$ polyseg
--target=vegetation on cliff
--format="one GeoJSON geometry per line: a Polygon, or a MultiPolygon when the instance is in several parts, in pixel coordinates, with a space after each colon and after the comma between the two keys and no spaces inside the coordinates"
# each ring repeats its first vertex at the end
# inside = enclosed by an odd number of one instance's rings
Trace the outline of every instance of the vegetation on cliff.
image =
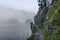
{"type": "MultiPolygon", "coordinates": [[[[50,40],[60,40],[60,0],[54,0],[53,6],[49,9],[47,13],[46,20],[50,20],[49,19],[51,20],[51,24],[53,29],[53,33],[51,37],[50,35],[50,40]]],[[[47,38],[46,37],[46,39],[47,39],[47,38]]]]}
{"type": "MultiPolygon", "coordinates": [[[[51,8],[49,8],[45,19],[44,21],[46,22],[48,20],[52,20],[50,22],[53,29],[53,33],[51,33],[51,34],[50,36],[48,32],[47,32],[45,27],[44,26],[43,22],[37,26],[42,30],[42,31],[45,37],[45,40],[60,40],[60,0],[54,0],[51,8]]],[[[33,35],[28,39],[29,40],[33,40],[33,35]]]]}

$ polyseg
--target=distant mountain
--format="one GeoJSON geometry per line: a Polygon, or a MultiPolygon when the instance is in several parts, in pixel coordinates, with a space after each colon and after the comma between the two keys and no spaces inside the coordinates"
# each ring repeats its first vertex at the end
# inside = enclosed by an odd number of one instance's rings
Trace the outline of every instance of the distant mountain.
{"type": "Polygon", "coordinates": [[[2,20],[3,18],[3,20],[11,18],[15,18],[19,20],[21,22],[23,22],[27,19],[32,19],[34,17],[35,13],[26,11],[24,10],[15,10],[11,8],[4,8],[0,7],[0,19],[2,20]]]}
{"type": "Polygon", "coordinates": [[[34,21],[31,19],[27,19],[25,23],[30,23],[34,21]]]}

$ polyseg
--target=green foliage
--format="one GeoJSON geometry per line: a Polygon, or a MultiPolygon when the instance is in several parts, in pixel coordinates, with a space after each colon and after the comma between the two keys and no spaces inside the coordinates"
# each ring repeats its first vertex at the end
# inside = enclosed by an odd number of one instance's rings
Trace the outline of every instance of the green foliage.
{"type": "Polygon", "coordinates": [[[34,40],[33,37],[34,39],[33,33],[30,38],[26,39],[29,40],[34,40]]]}
{"type": "Polygon", "coordinates": [[[37,26],[41,29],[43,29],[44,26],[43,23],[41,23],[37,26]]]}
{"type": "Polygon", "coordinates": [[[48,39],[48,40],[60,40],[60,0],[54,0],[55,2],[53,3],[53,7],[51,9],[50,8],[46,17],[48,17],[47,21],[49,19],[52,18],[52,22],[51,23],[54,30],[53,30],[53,33],[52,36],[49,36],[46,39],[48,39]],[[54,17],[52,18],[52,16],[54,17]],[[54,15],[55,12],[55,15],[54,15]],[[54,9],[52,10],[52,9],[54,9]],[[54,16],[53,15],[54,15],[54,16]],[[49,38],[48,38],[49,37],[49,38]]]}
{"type": "Polygon", "coordinates": [[[53,18],[52,21],[52,25],[55,31],[54,34],[55,34],[55,38],[52,39],[59,40],[60,40],[60,8],[58,8],[57,12],[53,18]]]}
{"type": "Polygon", "coordinates": [[[48,33],[44,27],[42,30],[42,31],[44,35],[45,40],[48,40],[48,33]]]}
{"type": "Polygon", "coordinates": [[[52,20],[52,25],[55,26],[59,26],[60,24],[60,8],[59,8],[57,13],[55,15],[52,20]]]}
{"type": "MultiPolygon", "coordinates": [[[[43,34],[44,34],[45,40],[60,40],[60,0],[54,0],[52,8],[51,8],[48,10],[46,17],[48,17],[48,18],[46,18],[46,20],[49,20],[50,18],[53,18],[51,19],[53,21],[51,22],[52,27],[54,30],[53,30],[53,34],[49,35],[45,28],[44,28],[43,23],[40,23],[38,26],[42,30],[43,34]],[[55,15],[54,14],[55,14],[55,15]],[[54,16],[53,15],[54,15],[54,16]],[[53,16],[53,17],[52,16],[53,16]]],[[[33,36],[30,37],[29,40],[33,40],[33,36]]]]}

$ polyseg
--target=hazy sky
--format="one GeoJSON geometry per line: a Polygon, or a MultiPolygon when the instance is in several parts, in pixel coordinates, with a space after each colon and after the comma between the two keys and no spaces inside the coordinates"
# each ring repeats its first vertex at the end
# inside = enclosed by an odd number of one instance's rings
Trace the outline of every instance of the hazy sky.
{"type": "Polygon", "coordinates": [[[38,7],[37,2],[37,0],[0,0],[0,6],[4,6],[5,7],[17,9],[21,10],[25,10],[34,11],[32,10],[36,11],[38,7]]]}
{"type": "MultiPolygon", "coordinates": [[[[37,11],[38,7],[37,3],[38,5],[37,1],[39,0],[0,0],[0,6],[2,6],[12,8],[22,10],[26,10],[33,11],[37,11]]],[[[52,0],[48,0],[50,1],[52,0]]]]}

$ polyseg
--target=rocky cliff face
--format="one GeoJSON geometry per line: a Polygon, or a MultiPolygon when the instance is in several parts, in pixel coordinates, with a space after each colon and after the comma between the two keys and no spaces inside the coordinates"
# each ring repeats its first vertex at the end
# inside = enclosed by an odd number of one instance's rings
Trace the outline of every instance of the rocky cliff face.
{"type": "MultiPolygon", "coordinates": [[[[60,40],[60,0],[53,0],[53,2],[52,7],[51,5],[47,12],[47,14],[44,20],[45,21],[41,23],[37,26],[42,30],[45,40],[60,40]]],[[[32,37],[28,40],[32,40],[33,39],[33,35],[32,37]]]]}

